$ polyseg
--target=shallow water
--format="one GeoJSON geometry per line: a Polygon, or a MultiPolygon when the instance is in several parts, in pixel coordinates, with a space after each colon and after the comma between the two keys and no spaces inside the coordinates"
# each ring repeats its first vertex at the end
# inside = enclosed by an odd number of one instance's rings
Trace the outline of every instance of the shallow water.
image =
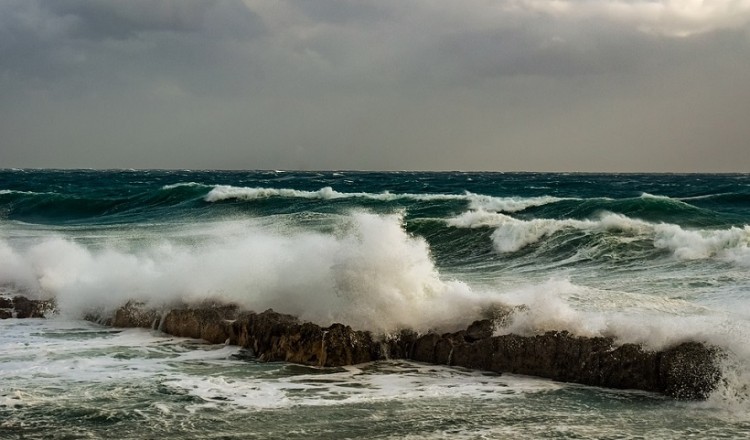
{"type": "Polygon", "coordinates": [[[606,390],[514,375],[499,375],[399,361],[387,361],[336,369],[320,369],[280,363],[262,363],[237,358],[238,348],[173,337],[141,329],[117,330],[86,322],[58,319],[0,320],[0,360],[3,388],[0,398],[0,432],[3,438],[460,438],[687,438],[741,438],[750,428],[748,413],[714,402],[676,402],[650,393],[606,390]]]}

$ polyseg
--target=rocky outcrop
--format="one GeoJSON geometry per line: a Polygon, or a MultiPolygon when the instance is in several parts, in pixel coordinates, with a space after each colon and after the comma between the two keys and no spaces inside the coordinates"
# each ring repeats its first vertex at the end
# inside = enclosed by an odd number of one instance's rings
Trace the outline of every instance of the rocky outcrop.
{"type": "Polygon", "coordinates": [[[12,298],[6,297],[0,297],[0,319],[17,318],[43,318],[54,310],[54,302],[46,300],[35,300],[29,299],[23,296],[16,296],[12,298]]]}
{"type": "Polygon", "coordinates": [[[236,306],[207,304],[197,307],[181,307],[172,309],[162,314],[146,308],[141,304],[131,302],[117,310],[110,324],[120,327],[138,327],[159,329],[174,336],[202,339],[212,343],[227,343],[243,347],[262,361],[283,361],[323,367],[331,367],[361,363],[384,358],[380,343],[374,340],[369,332],[355,331],[348,326],[337,323],[325,328],[308,322],[302,323],[294,316],[277,313],[270,309],[262,313],[240,312],[236,306]]]}
{"type": "MultiPolygon", "coordinates": [[[[623,389],[635,389],[657,392],[681,399],[704,399],[714,390],[720,379],[719,350],[699,342],[687,342],[659,351],[652,351],[635,344],[616,345],[611,338],[574,336],[566,332],[548,332],[537,336],[494,335],[496,328],[507,322],[510,310],[497,309],[490,314],[491,318],[474,322],[465,330],[446,334],[429,333],[421,335],[407,329],[387,337],[375,338],[370,332],[353,330],[350,326],[339,324],[323,327],[271,310],[260,313],[241,311],[237,306],[207,302],[191,306],[178,306],[161,311],[137,302],[129,302],[110,315],[91,313],[86,319],[117,327],[138,327],[158,329],[175,336],[202,339],[212,343],[227,343],[243,347],[249,354],[262,361],[282,361],[322,367],[336,367],[386,359],[405,359],[428,363],[542,377],[560,381],[623,389]]],[[[43,318],[55,308],[53,302],[16,296],[12,298],[0,297],[0,318],[43,318]]]]}
{"type": "Polygon", "coordinates": [[[228,343],[243,347],[253,356],[262,361],[282,361],[324,367],[342,366],[384,359],[406,359],[428,363],[542,377],[560,381],[623,389],[636,389],[657,392],[681,399],[705,399],[720,380],[718,350],[697,342],[688,342],[660,351],[651,351],[634,344],[616,345],[611,338],[576,337],[566,332],[550,332],[534,336],[504,335],[494,336],[496,321],[488,319],[474,322],[464,331],[443,334],[429,333],[421,335],[407,329],[391,337],[376,338],[370,333],[339,324],[323,327],[269,310],[261,313],[241,312],[234,306],[207,304],[197,307],[180,307],[161,314],[135,303],[129,303],[116,312],[111,324],[122,327],[160,328],[167,333],[177,336],[203,339],[213,343],[228,343]]]}
{"type": "Polygon", "coordinates": [[[429,334],[420,337],[415,341],[411,359],[418,361],[492,371],[538,376],[560,381],[622,389],[635,389],[657,392],[681,399],[704,399],[713,391],[720,378],[717,349],[697,342],[686,342],[661,351],[652,351],[635,344],[616,345],[613,339],[598,337],[577,337],[565,332],[550,332],[540,335],[526,337],[517,335],[487,336],[487,332],[477,335],[472,329],[489,328],[492,323],[479,321],[472,324],[467,331],[443,335],[429,334]]]}

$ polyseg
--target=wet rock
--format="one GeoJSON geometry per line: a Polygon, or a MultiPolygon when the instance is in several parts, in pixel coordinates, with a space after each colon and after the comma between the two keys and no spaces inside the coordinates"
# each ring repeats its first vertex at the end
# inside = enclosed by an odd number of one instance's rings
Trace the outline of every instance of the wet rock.
{"type": "Polygon", "coordinates": [[[706,399],[715,388],[721,377],[721,373],[718,363],[722,355],[716,349],[697,342],[685,342],[662,353],[659,365],[659,374],[661,390],[667,395],[681,399],[706,399]]]}
{"type": "Polygon", "coordinates": [[[0,297],[0,309],[12,309],[13,307],[13,301],[9,298],[4,297],[0,297]]]}
{"type": "Polygon", "coordinates": [[[10,298],[0,297],[0,319],[8,319],[13,317],[13,302],[10,298]]]}
{"type": "Polygon", "coordinates": [[[231,310],[215,308],[187,308],[183,309],[175,309],[168,312],[164,317],[161,328],[164,332],[175,336],[192,338],[197,339],[203,339],[211,343],[224,343],[231,340],[232,330],[231,319],[235,317],[231,310]]]}
{"type": "Polygon", "coordinates": [[[577,337],[565,332],[552,332],[528,337],[510,334],[492,337],[486,337],[469,342],[466,331],[439,336],[432,334],[417,339],[413,360],[507,373],[528,375],[581,384],[621,389],[636,389],[661,393],[680,399],[705,399],[715,388],[720,378],[717,350],[698,342],[684,343],[664,351],[651,351],[634,344],[615,345],[613,340],[608,338],[577,337]]]}
{"type": "MultiPolygon", "coordinates": [[[[198,306],[175,308],[164,315],[161,330],[176,336],[198,338],[214,343],[228,342],[243,348],[245,353],[263,361],[282,361],[322,367],[335,367],[392,358],[492,371],[537,376],[555,380],[622,389],[637,389],[662,393],[681,399],[704,399],[714,389],[720,378],[718,363],[718,350],[697,342],[684,343],[663,351],[650,351],[633,344],[616,345],[612,339],[599,337],[578,337],[565,332],[549,332],[534,336],[506,335],[492,336],[498,322],[495,318],[476,321],[465,330],[446,334],[428,333],[420,336],[408,329],[383,339],[375,339],[370,332],[356,331],[342,323],[323,327],[269,309],[261,313],[241,312],[234,306],[203,304],[198,306]]],[[[113,325],[124,326],[153,327],[161,313],[144,309],[142,304],[128,303],[114,314],[113,325]]],[[[507,319],[506,311],[498,309],[493,312],[502,319],[507,319]]]]}
{"type": "Polygon", "coordinates": [[[237,344],[252,351],[261,361],[284,361],[316,366],[334,367],[368,362],[383,358],[381,344],[373,339],[369,332],[355,331],[348,326],[340,324],[334,324],[328,327],[323,327],[310,323],[302,323],[294,316],[277,313],[271,309],[259,314],[250,313],[242,315],[232,323],[232,330],[236,337],[237,344]]]}
{"type": "Polygon", "coordinates": [[[393,335],[387,337],[380,343],[383,347],[381,350],[386,359],[407,359],[412,357],[412,353],[414,349],[415,343],[419,336],[415,331],[408,329],[404,329],[393,335]]]}
{"type": "MultiPolygon", "coordinates": [[[[111,325],[117,327],[131,328],[135,327],[144,328],[154,328],[159,324],[160,315],[156,310],[145,307],[144,303],[138,302],[130,301],[115,311],[114,317],[109,320],[111,325]]],[[[106,317],[104,321],[106,324],[106,317]]]]}
{"type": "Polygon", "coordinates": [[[494,333],[495,327],[493,320],[489,319],[474,321],[467,329],[465,333],[464,337],[467,342],[471,342],[491,337],[494,333]]]}
{"type": "Polygon", "coordinates": [[[420,337],[415,341],[412,353],[410,359],[421,362],[430,363],[435,363],[435,348],[438,342],[442,339],[441,336],[434,333],[429,333],[420,337]]]}
{"type": "Polygon", "coordinates": [[[11,301],[10,307],[8,304],[8,299],[4,297],[5,301],[2,303],[7,307],[2,307],[8,311],[13,310],[15,318],[43,318],[54,310],[54,304],[52,301],[44,300],[34,300],[21,296],[15,296],[11,301]]]}

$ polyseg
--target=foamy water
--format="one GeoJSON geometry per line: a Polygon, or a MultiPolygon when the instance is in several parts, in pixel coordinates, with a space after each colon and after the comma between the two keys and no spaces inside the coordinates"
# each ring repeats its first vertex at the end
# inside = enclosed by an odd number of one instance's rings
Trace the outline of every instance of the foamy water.
{"type": "Polygon", "coordinates": [[[405,362],[381,362],[338,369],[319,369],[278,363],[264,364],[236,359],[237,347],[203,345],[198,341],[167,337],[145,330],[114,330],[89,323],[60,319],[0,322],[0,362],[4,387],[0,395],[0,429],[3,435],[39,438],[51,435],[66,436],[134,438],[182,438],[203,435],[240,435],[244,437],[287,438],[346,436],[375,438],[511,436],[518,439],[552,435],[602,438],[624,430],[630,435],[678,438],[696,429],[704,436],[740,436],[750,425],[746,412],[721,402],[683,403],[640,392],[612,391],[510,375],[499,375],[405,362]]]}
{"type": "Polygon", "coordinates": [[[73,437],[186,438],[210,435],[274,438],[433,438],[646,437],[650,438],[741,437],[750,429],[750,274],[746,271],[750,260],[750,190],[744,176],[693,177],[378,173],[66,172],[5,172],[0,172],[0,294],[56,299],[59,314],[51,320],[0,320],[0,437],[73,437]],[[618,343],[635,342],[656,350],[686,340],[701,340],[722,348],[724,380],[707,402],[676,402],[646,393],[602,390],[541,380],[390,361],[329,371],[283,364],[263,364],[242,358],[236,347],[214,346],[143,330],[115,330],[79,320],[89,311],[107,312],[134,298],[156,306],[207,299],[230,301],[257,312],[270,308],[324,325],[337,321],[383,334],[407,327],[442,331],[462,328],[495,303],[521,307],[499,333],[535,334],[549,330],[566,330],[579,335],[614,337],[618,343]]]}

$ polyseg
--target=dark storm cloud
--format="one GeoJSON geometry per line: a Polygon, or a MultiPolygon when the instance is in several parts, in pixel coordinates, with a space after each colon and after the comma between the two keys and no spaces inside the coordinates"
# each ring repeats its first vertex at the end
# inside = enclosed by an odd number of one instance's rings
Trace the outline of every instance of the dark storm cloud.
{"type": "Polygon", "coordinates": [[[57,0],[44,4],[55,14],[62,17],[73,18],[75,23],[72,35],[98,40],[108,38],[122,39],[135,37],[139,32],[150,31],[183,32],[194,32],[200,30],[203,24],[203,18],[211,3],[207,2],[186,0],[175,1],[131,0],[121,2],[101,0],[88,1],[80,0],[57,0]]]}
{"type": "Polygon", "coordinates": [[[393,17],[393,13],[392,8],[389,8],[388,2],[367,2],[356,0],[320,0],[316,1],[302,0],[295,0],[288,3],[301,11],[311,20],[315,22],[326,23],[349,24],[365,24],[375,22],[379,22],[393,17]]]}
{"type": "Polygon", "coordinates": [[[750,75],[750,1],[681,2],[674,0],[376,0],[129,0],[7,0],[0,3],[0,166],[37,166],[297,168],[441,168],[607,170],[750,170],[745,146],[750,130],[740,117],[749,113],[750,91],[744,84],[750,75]]]}
{"type": "MultiPolygon", "coordinates": [[[[221,45],[221,40],[247,40],[261,36],[264,32],[263,21],[240,1],[227,0],[206,2],[198,0],[135,0],[119,2],[106,1],[64,0],[47,1],[25,0],[11,1],[0,4],[0,71],[7,76],[19,75],[21,81],[39,77],[52,82],[64,76],[82,74],[88,76],[97,72],[108,76],[115,70],[131,68],[133,63],[153,61],[156,57],[167,63],[173,60],[198,63],[211,61],[211,51],[221,45]]],[[[143,66],[149,70],[154,64],[143,66]]]]}
{"type": "Polygon", "coordinates": [[[186,33],[205,32],[207,36],[226,35],[249,38],[259,35],[263,28],[261,20],[240,1],[224,0],[205,1],[201,0],[132,0],[117,2],[102,0],[56,0],[43,4],[58,16],[74,20],[75,25],[72,30],[72,35],[97,40],[110,38],[119,39],[132,38],[143,32],[167,32],[186,33]]]}

